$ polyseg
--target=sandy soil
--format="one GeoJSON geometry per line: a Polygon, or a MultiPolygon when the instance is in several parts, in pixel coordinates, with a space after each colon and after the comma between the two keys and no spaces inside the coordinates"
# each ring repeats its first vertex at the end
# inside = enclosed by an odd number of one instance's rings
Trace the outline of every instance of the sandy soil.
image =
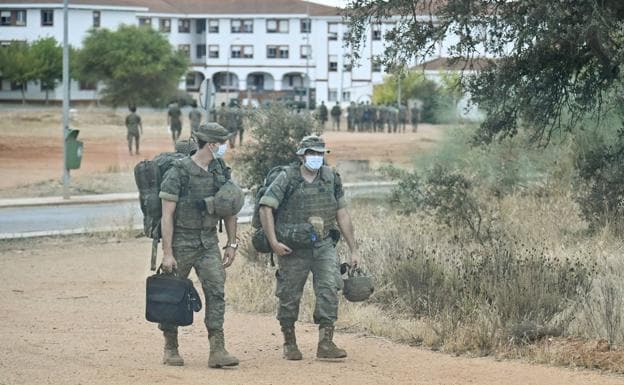
{"type": "MultiPolygon", "coordinates": [[[[339,362],[322,362],[314,358],[316,331],[313,325],[298,325],[300,345],[304,354],[304,361],[289,362],[282,359],[279,326],[272,316],[243,314],[228,308],[226,318],[226,339],[229,350],[242,360],[239,368],[224,370],[207,369],[207,334],[199,317],[194,325],[181,329],[181,351],[186,361],[186,367],[166,367],[161,364],[162,338],[155,325],[144,321],[144,279],[148,275],[147,260],[148,240],[121,240],[93,237],[0,242],[0,257],[4,263],[0,275],[0,335],[2,342],[0,353],[0,384],[330,384],[425,384],[432,385],[473,384],[511,385],[544,384],[558,385],[624,384],[624,378],[590,372],[530,365],[518,362],[500,362],[487,358],[475,359],[445,355],[361,335],[337,333],[336,341],[349,351],[349,358],[339,362]]],[[[243,260],[239,259],[229,272],[231,278],[243,260]]]]}
{"type": "MultiPolygon", "coordinates": [[[[0,190],[61,177],[62,173],[61,109],[45,109],[43,110],[28,110],[0,111],[0,190]]],[[[72,176],[82,176],[98,172],[124,171],[131,170],[138,161],[145,158],[151,158],[157,154],[171,149],[171,140],[165,128],[166,116],[164,112],[138,112],[143,116],[144,126],[144,134],[141,140],[141,155],[130,156],[128,152],[123,121],[126,111],[122,110],[114,111],[106,109],[86,109],[77,111],[71,125],[80,131],[78,139],[84,141],[84,153],[80,170],[71,170],[72,176]]],[[[341,159],[357,160],[368,159],[373,165],[383,162],[391,162],[404,165],[409,164],[413,154],[422,149],[429,148],[438,139],[443,128],[424,124],[419,127],[418,133],[396,134],[381,134],[334,132],[328,131],[325,135],[327,143],[334,150],[329,159],[332,164],[341,159]]],[[[182,136],[189,136],[188,122],[184,120],[182,136]]],[[[236,149],[226,155],[226,160],[236,154],[236,149]]]]}

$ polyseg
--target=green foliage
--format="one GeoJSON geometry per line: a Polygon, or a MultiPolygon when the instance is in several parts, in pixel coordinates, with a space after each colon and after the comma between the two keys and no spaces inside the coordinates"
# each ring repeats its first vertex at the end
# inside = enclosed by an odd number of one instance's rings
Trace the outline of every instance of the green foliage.
{"type": "Polygon", "coordinates": [[[285,165],[298,160],[295,154],[298,144],[303,137],[314,132],[319,133],[320,128],[311,114],[295,112],[282,104],[274,103],[269,106],[260,108],[250,115],[249,122],[255,141],[244,146],[236,159],[241,163],[243,180],[244,184],[251,187],[260,185],[271,168],[280,165],[285,165]]]}
{"type": "Polygon", "coordinates": [[[32,49],[27,43],[16,41],[12,41],[11,43],[0,48],[0,73],[3,78],[21,85],[22,101],[25,104],[25,89],[27,82],[37,79],[38,74],[35,66],[32,49]]]}
{"type": "Polygon", "coordinates": [[[156,106],[164,106],[176,92],[179,81],[187,69],[188,59],[182,54],[174,51],[167,39],[156,30],[134,26],[122,26],[116,31],[97,29],[91,30],[85,39],[76,59],[76,69],[78,78],[92,82],[102,81],[106,87],[103,92],[105,100],[115,105],[144,103],[156,106]]]}
{"type": "Polygon", "coordinates": [[[541,1],[528,0],[506,1],[459,0],[438,1],[422,0],[351,0],[346,13],[349,20],[349,34],[347,39],[356,57],[365,40],[372,23],[396,17],[397,22],[384,36],[386,43],[384,62],[389,67],[433,56],[449,34],[455,38],[448,49],[452,57],[471,63],[470,59],[481,56],[500,58],[467,79],[466,86],[473,99],[486,113],[486,118],[474,139],[479,143],[490,143],[494,138],[515,135],[518,131],[520,121],[531,132],[534,140],[548,141],[553,134],[573,128],[586,113],[595,113],[598,118],[603,111],[605,97],[622,83],[620,67],[624,57],[624,3],[618,0],[541,1]]]}
{"type": "MultiPolygon", "coordinates": [[[[433,81],[426,78],[422,72],[412,71],[400,76],[401,80],[401,88],[402,100],[417,99],[422,102],[421,111],[421,121],[429,123],[444,123],[449,121],[448,116],[450,110],[450,116],[455,116],[454,110],[458,99],[452,99],[455,95],[453,88],[447,88],[447,85],[439,86],[433,81]]],[[[373,92],[373,102],[377,104],[396,104],[397,100],[398,84],[399,75],[394,74],[386,76],[383,83],[375,86],[373,92]]],[[[457,87],[449,80],[448,87],[457,87]]]]}
{"type": "Polygon", "coordinates": [[[63,71],[62,63],[63,55],[62,48],[59,44],[52,36],[48,38],[42,38],[32,43],[31,48],[31,52],[33,60],[33,64],[36,78],[41,82],[42,89],[46,90],[46,103],[48,99],[48,94],[50,90],[54,90],[62,79],[63,71]]]}

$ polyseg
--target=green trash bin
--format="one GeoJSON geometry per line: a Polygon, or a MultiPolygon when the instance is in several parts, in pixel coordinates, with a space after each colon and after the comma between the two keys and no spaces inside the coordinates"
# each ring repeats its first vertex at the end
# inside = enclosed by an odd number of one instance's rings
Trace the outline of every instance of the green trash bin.
{"type": "Polygon", "coordinates": [[[79,169],[81,164],[82,157],[83,151],[83,142],[76,139],[80,130],[71,129],[66,132],[65,140],[66,142],[66,153],[65,164],[67,169],[79,169]]]}

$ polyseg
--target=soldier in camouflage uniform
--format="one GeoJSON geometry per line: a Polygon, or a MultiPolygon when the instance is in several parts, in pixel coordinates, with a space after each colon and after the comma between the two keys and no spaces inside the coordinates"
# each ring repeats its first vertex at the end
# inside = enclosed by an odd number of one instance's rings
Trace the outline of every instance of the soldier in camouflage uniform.
{"type": "Polygon", "coordinates": [[[405,105],[401,104],[398,109],[398,117],[400,128],[399,126],[399,131],[401,131],[404,133],[406,132],[407,114],[407,108],[405,105]]]}
{"type": "Polygon", "coordinates": [[[351,102],[347,108],[347,123],[348,125],[347,130],[352,133],[355,129],[355,113],[356,107],[355,102],[351,102]]]}
{"type": "Polygon", "coordinates": [[[130,113],[125,119],[125,123],[127,130],[127,135],[128,147],[130,155],[132,155],[132,143],[134,140],[135,146],[135,154],[139,155],[140,140],[140,136],[143,132],[142,122],[140,116],[136,112],[136,107],[133,105],[129,107],[130,113]]]}
{"type": "Polygon", "coordinates": [[[170,106],[168,110],[167,120],[167,124],[168,124],[171,131],[172,139],[174,143],[180,136],[182,128],[181,116],[182,114],[178,104],[174,102],[170,106]]]}
{"type": "Polygon", "coordinates": [[[321,104],[318,109],[318,120],[320,121],[322,129],[324,130],[325,129],[325,125],[328,119],[328,110],[324,102],[325,101],[321,101],[321,104]]]}
{"type": "Polygon", "coordinates": [[[331,108],[330,114],[332,118],[332,129],[335,129],[336,131],[340,131],[340,122],[342,111],[338,101],[336,101],[335,105],[331,108]]]}
{"type": "MultiPolygon", "coordinates": [[[[206,199],[215,195],[219,189],[230,177],[230,171],[221,158],[224,154],[229,133],[222,127],[215,123],[202,124],[194,134],[198,148],[194,155],[179,160],[168,170],[161,185],[160,197],[162,201],[162,240],[163,254],[162,267],[165,272],[170,272],[175,268],[179,277],[187,277],[193,267],[202,286],[206,301],[205,324],[208,330],[210,349],[208,367],[236,366],[240,361],[225,350],[223,327],[225,304],[224,293],[225,269],[233,263],[237,247],[236,240],[236,215],[223,218],[227,233],[228,241],[222,258],[220,253],[216,229],[219,218],[206,212],[206,199]]],[[[178,351],[177,326],[160,323],[159,328],[164,332],[165,342],[163,364],[179,366],[185,364],[178,351]]]]}
{"type": "Polygon", "coordinates": [[[284,358],[288,360],[302,360],[302,354],[296,343],[295,324],[298,318],[300,301],[305,283],[310,272],[313,276],[313,286],[316,298],[314,322],[319,325],[319,340],[317,348],[317,358],[333,359],[346,357],[346,351],[337,347],[333,341],[334,324],[337,319],[338,293],[342,286],[335,244],[339,236],[338,227],[350,248],[350,263],[354,266],[359,263],[359,257],[353,233],[353,226],[347,209],[340,176],[329,167],[323,166],[325,153],[328,152],[322,139],[317,136],[308,136],[302,140],[296,153],[302,161],[300,165],[289,167],[276,177],[260,200],[260,219],[268,241],[279,262],[276,295],[279,300],[277,315],[284,337],[284,358]],[[302,225],[314,228],[304,235],[305,244],[297,244],[285,239],[278,240],[275,230],[302,228],[302,225]],[[291,192],[285,197],[286,190],[291,192]]]}
{"type": "Polygon", "coordinates": [[[192,105],[192,109],[189,113],[189,118],[191,129],[191,134],[196,131],[199,127],[201,123],[202,117],[202,113],[197,107],[197,102],[193,101],[191,107],[192,105]]]}

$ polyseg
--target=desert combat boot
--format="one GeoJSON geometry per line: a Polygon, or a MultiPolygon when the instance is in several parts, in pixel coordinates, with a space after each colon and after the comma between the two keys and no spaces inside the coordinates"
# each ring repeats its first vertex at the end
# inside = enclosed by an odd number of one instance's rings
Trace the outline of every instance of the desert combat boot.
{"type": "Polygon", "coordinates": [[[319,340],[317,350],[317,358],[324,359],[336,359],[343,358],[347,357],[347,353],[345,350],[338,348],[333,341],[334,325],[323,325],[319,327],[319,340]]]}
{"type": "Polygon", "coordinates": [[[209,333],[210,353],[209,355],[208,366],[211,368],[220,368],[228,366],[236,366],[239,364],[239,360],[235,357],[231,355],[225,350],[224,343],[224,335],[222,330],[210,330],[209,333]]]}
{"type": "Polygon", "coordinates": [[[287,360],[302,360],[302,354],[297,345],[295,331],[294,327],[282,327],[282,332],[284,336],[283,353],[283,357],[287,360]]]}
{"type": "Polygon", "coordinates": [[[165,342],[163,360],[163,364],[171,366],[183,366],[184,362],[183,358],[179,355],[178,348],[178,336],[177,332],[169,331],[164,331],[163,334],[164,334],[165,342]]]}

